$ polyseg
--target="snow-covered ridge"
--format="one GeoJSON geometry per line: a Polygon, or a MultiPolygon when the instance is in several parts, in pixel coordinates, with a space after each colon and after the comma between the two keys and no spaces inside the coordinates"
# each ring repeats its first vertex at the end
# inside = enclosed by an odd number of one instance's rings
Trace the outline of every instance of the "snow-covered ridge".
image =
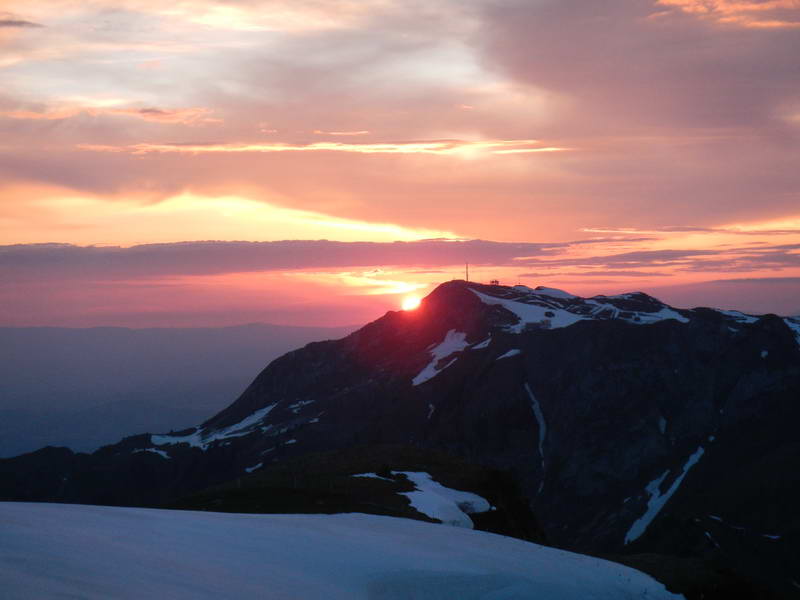
{"type": "Polygon", "coordinates": [[[389,600],[449,598],[468,600],[586,600],[676,600],[680,598],[643,573],[619,564],[489,533],[397,518],[358,514],[318,515],[260,515],[35,503],[0,503],[3,555],[15,558],[0,561],[0,579],[5,600],[26,600],[32,598],[78,597],[90,600],[117,598],[168,598],[172,600],[214,600],[220,598],[242,598],[324,600],[389,600]]]}
{"type": "Polygon", "coordinates": [[[784,323],[787,325],[794,335],[799,347],[800,345],[800,316],[796,316],[794,317],[787,317],[783,319],[784,323]]]}
{"type": "MultiPolygon", "coordinates": [[[[511,288],[505,288],[497,294],[470,289],[486,305],[498,305],[514,314],[518,320],[514,325],[508,326],[506,330],[513,333],[522,333],[528,325],[549,329],[567,327],[577,322],[587,320],[619,320],[634,324],[645,325],[667,320],[675,320],[681,323],[689,323],[689,318],[682,312],[672,308],[651,297],[639,292],[610,296],[597,296],[590,298],[582,298],[561,290],[540,287],[533,289],[523,286],[515,286],[511,288]]],[[[758,319],[738,312],[729,316],[737,322],[746,322],[745,318],[758,319]]]]}

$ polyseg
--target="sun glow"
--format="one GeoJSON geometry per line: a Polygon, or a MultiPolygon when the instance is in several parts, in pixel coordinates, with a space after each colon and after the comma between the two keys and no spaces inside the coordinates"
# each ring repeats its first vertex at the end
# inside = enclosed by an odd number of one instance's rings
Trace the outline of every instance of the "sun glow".
{"type": "Polygon", "coordinates": [[[420,296],[412,295],[404,298],[401,305],[402,310],[408,311],[417,309],[420,304],[421,300],[420,296]]]}

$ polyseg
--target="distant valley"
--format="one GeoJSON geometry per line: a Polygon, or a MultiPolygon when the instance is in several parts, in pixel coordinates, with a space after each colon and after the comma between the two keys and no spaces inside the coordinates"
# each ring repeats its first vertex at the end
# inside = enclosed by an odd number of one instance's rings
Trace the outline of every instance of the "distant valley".
{"type": "Polygon", "coordinates": [[[49,445],[66,446],[76,451],[89,451],[142,431],[166,432],[172,429],[180,429],[204,420],[229,404],[250,382],[267,363],[288,351],[316,340],[340,338],[356,328],[293,327],[264,324],[250,324],[232,327],[210,328],[161,328],[133,329],[114,327],[82,328],[34,327],[0,329],[0,457],[13,456],[49,445]]]}

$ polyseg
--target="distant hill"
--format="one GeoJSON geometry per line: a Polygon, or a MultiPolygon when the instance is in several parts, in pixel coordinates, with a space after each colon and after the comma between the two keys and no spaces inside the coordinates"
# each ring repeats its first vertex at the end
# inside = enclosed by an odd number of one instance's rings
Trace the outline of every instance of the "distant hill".
{"type": "Polygon", "coordinates": [[[247,386],[263,365],[288,351],[316,340],[342,337],[356,328],[289,327],[265,324],[250,324],[224,328],[60,328],[50,327],[0,328],[0,457],[15,455],[48,445],[66,446],[78,451],[89,451],[140,431],[166,431],[183,428],[205,419],[223,408],[247,386]]]}

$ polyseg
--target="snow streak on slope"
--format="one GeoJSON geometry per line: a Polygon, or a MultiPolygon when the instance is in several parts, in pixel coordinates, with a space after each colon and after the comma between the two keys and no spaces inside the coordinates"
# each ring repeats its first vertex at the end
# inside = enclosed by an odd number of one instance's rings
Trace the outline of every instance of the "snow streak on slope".
{"type": "Polygon", "coordinates": [[[172,600],[217,600],[221,598],[299,599],[308,600],[442,600],[586,600],[679,600],[649,576],[618,564],[497,535],[403,519],[359,514],[321,515],[256,515],[51,504],[0,503],[0,576],[5,600],[69,597],[97,600],[128,598],[168,598],[172,600]]]}
{"type": "Polygon", "coordinates": [[[795,317],[787,317],[783,319],[785,324],[788,326],[794,335],[797,342],[800,347],[800,316],[795,317]]]}
{"type": "Polygon", "coordinates": [[[455,362],[455,358],[447,363],[444,367],[436,368],[440,360],[456,352],[462,351],[469,345],[466,341],[466,333],[453,330],[449,330],[445,336],[443,341],[429,350],[432,360],[412,381],[413,386],[419,385],[431,379],[455,362]]]}
{"type": "Polygon", "coordinates": [[[538,446],[541,459],[542,479],[539,486],[538,493],[542,491],[544,483],[544,472],[545,468],[544,453],[543,449],[546,435],[546,423],[539,403],[530,388],[528,383],[523,384],[531,402],[532,408],[539,427],[539,435],[538,446]]]}
{"type": "Polygon", "coordinates": [[[473,528],[474,524],[468,515],[487,511],[492,508],[488,501],[474,493],[461,491],[445,487],[432,479],[431,475],[425,472],[416,472],[403,471],[392,473],[405,475],[417,487],[415,491],[401,493],[408,498],[413,508],[429,517],[440,520],[445,524],[460,527],[473,528]]]}
{"type": "Polygon", "coordinates": [[[132,452],[134,455],[135,453],[148,452],[153,453],[161,456],[162,458],[169,459],[171,458],[165,451],[152,448],[143,448],[141,449],[137,449],[132,452]]]}
{"type": "Polygon", "coordinates": [[[203,430],[197,427],[194,432],[185,436],[162,435],[151,435],[151,442],[155,445],[168,445],[185,443],[205,450],[214,442],[234,437],[239,437],[251,434],[261,422],[278,403],[274,403],[254,412],[238,423],[215,431],[203,430]]]}
{"type": "Polygon", "coordinates": [[[691,455],[682,469],[681,473],[674,481],[670,487],[665,493],[661,494],[660,489],[660,485],[669,473],[669,470],[665,471],[661,476],[646,486],[646,491],[650,496],[648,502],[647,508],[644,514],[634,522],[625,537],[624,543],[627,544],[639,538],[646,530],[654,519],[676,491],[679,487],[688,471],[694,466],[704,453],[702,445],[691,455]]]}

